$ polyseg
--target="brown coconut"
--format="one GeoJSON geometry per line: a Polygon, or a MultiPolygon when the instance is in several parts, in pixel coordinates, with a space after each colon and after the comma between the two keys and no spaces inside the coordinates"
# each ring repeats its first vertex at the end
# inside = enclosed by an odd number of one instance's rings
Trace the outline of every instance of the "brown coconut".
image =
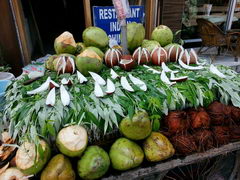
{"type": "Polygon", "coordinates": [[[121,59],[122,54],[120,50],[112,48],[110,48],[110,50],[109,48],[105,54],[104,58],[105,60],[105,64],[109,67],[118,66],[121,59]]]}
{"type": "Polygon", "coordinates": [[[186,50],[182,51],[179,57],[179,59],[183,61],[183,63],[187,64],[188,66],[190,62],[190,56],[187,50],[185,49],[186,50]]]}
{"type": "Polygon", "coordinates": [[[189,64],[197,64],[198,60],[198,56],[195,50],[191,48],[189,52],[190,59],[189,64]]]}
{"type": "Polygon", "coordinates": [[[143,64],[147,64],[151,61],[151,57],[149,51],[145,48],[140,47],[136,49],[133,54],[133,58],[138,65],[143,64]]]}
{"type": "Polygon", "coordinates": [[[192,154],[192,153],[197,151],[197,146],[194,138],[191,134],[187,133],[183,134],[178,134],[175,136],[171,138],[171,142],[173,145],[177,153],[183,155],[187,155],[192,154]]]}
{"type": "Polygon", "coordinates": [[[167,62],[167,53],[165,49],[161,47],[156,47],[151,53],[152,64],[153,63],[155,65],[161,66],[162,62],[167,62]]]}
{"type": "Polygon", "coordinates": [[[165,118],[165,123],[168,129],[168,132],[172,134],[178,133],[180,132],[187,131],[189,129],[190,125],[189,121],[187,117],[187,113],[184,111],[173,111],[169,113],[165,118]]]}
{"type": "Polygon", "coordinates": [[[222,125],[226,124],[226,125],[230,123],[231,119],[231,109],[230,107],[223,104],[217,101],[214,101],[214,102],[210,104],[207,108],[207,111],[211,119],[211,123],[214,125],[222,125]]]}
{"type": "Polygon", "coordinates": [[[179,57],[182,51],[183,53],[184,49],[183,47],[179,45],[180,46],[173,45],[169,48],[168,49],[167,51],[168,55],[168,61],[173,62],[177,62],[179,57]]]}
{"type": "Polygon", "coordinates": [[[214,126],[212,130],[213,134],[213,135],[215,138],[217,146],[224,145],[224,144],[228,144],[230,140],[230,128],[227,126],[214,126]]]}
{"type": "Polygon", "coordinates": [[[202,152],[212,148],[214,147],[214,140],[213,135],[211,131],[206,129],[201,129],[193,132],[193,136],[195,140],[198,147],[198,151],[202,152]]]}
{"type": "Polygon", "coordinates": [[[194,129],[199,128],[208,128],[210,125],[210,118],[207,112],[202,108],[198,108],[197,110],[193,109],[188,111],[187,113],[191,123],[191,127],[194,129]]]}
{"type": "Polygon", "coordinates": [[[135,66],[135,62],[132,57],[131,55],[124,55],[121,57],[121,61],[119,63],[120,67],[126,71],[131,71],[135,66]]]}

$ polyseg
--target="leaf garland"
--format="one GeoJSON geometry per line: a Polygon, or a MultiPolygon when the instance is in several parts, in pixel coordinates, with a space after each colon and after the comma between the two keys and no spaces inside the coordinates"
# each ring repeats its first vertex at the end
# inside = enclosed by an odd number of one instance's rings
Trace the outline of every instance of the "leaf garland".
{"type": "MultiPolygon", "coordinates": [[[[55,139],[58,132],[62,127],[72,124],[81,124],[88,128],[89,131],[93,131],[95,138],[99,138],[102,134],[114,131],[123,117],[128,116],[131,118],[137,110],[146,110],[151,117],[158,117],[168,113],[168,111],[182,109],[190,107],[206,106],[216,99],[226,104],[232,103],[235,107],[240,107],[240,76],[229,68],[224,66],[219,66],[220,71],[226,75],[226,79],[220,78],[210,72],[208,66],[203,70],[199,71],[192,71],[180,69],[179,76],[188,76],[188,80],[184,82],[180,82],[173,86],[166,85],[160,79],[160,75],[152,73],[142,66],[138,66],[137,68],[131,71],[132,75],[140,79],[146,83],[148,89],[145,93],[129,81],[135,92],[128,92],[122,88],[119,79],[113,80],[116,88],[115,94],[107,95],[102,98],[98,98],[93,94],[94,86],[94,82],[92,78],[88,77],[88,81],[85,85],[79,83],[76,75],[65,74],[57,76],[55,72],[47,71],[44,77],[37,81],[24,87],[23,82],[28,79],[25,77],[20,80],[14,81],[8,89],[5,96],[6,100],[5,109],[3,113],[3,124],[8,126],[11,134],[21,140],[28,138],[38,143],[37,135],[50,140],[55,139]],[[46,80],[49,75],[53,81],[58,83],[64,78],[73,80],[73,85],[66,88],[71,97],[71,102],[68,108],[63,106],[60,99],[59,90],[56,91],[56,103],[54,107],[49,107],[44,104],[48,93],[47,91],[31,96],[27,95],[26,92],[40,86],[46,80]]],[[[100,75],[105,79],[110,78],[110,69],[105,68],[100,75]]],[[[123,71],[117,67],[113,69],[121,76],[126,76],[127,72],[123,71]]],[[[169,62],[168,66],[173,70],[179,70],[175,64],[169,62]]],[[[161,67],[153,66],[154,69],[161,71],[161,67]]]]}

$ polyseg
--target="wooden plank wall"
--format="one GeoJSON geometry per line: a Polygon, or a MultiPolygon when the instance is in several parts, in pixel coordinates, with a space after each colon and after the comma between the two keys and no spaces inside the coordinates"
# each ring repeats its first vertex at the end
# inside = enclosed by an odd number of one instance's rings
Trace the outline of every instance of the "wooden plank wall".
{"type": "Polygon", "coordinates": [[[162,10],[161,24],[167,25],[170,28],[175,32],[182,29],[182,25],[181,20],[182,22],[182,16],[184,8],[185,0],[163,0],[162,5],[161,11],[162,10]]]}
{"type": "Polygon", "coordinates": [[[18,75],[22,72],[21,67],[22,69],[23,63],[22,62],[20,49],[18,43],[17,34],[15,28],[13,17],[11,13],[11,9],[8,0],[0,0],[0,9],[1,13],[0,18],[0,45],[3,51],[4,57],[4,61],[9,64],[12,68],[12,72],[17,76],[18,75]]]}

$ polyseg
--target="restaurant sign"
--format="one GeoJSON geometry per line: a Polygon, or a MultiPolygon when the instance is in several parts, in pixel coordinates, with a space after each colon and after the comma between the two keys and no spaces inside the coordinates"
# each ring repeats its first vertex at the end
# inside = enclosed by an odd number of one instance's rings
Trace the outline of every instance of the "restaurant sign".
{"type": "MultiPolygon", "coordinates": [[[[121,28],[118,22],[116,12],[113,6],[93,6],[93,18],[94,26],[96,26],[102,28],[108,34],[109,38],[113,38],[113,39],[117,40],[118,43],[120,43],[120,30],[121,28]]],[[[143,23],[144,21],[144,6],[130,6],[130,16],[131,17],[127,18],[127,23],[132,22],[143,23]]]]}

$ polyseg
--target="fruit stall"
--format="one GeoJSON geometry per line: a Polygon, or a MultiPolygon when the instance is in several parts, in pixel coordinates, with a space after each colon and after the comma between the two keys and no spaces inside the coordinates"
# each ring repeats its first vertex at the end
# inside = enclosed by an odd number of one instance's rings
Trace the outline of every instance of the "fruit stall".
{"type": "Polygon", "coordinates": [[[173,42],[174,37],[171,29],[163,25],[156,27],[151,34],[151,39],[145,39],[145,29],[143,25],[135,22],[127,24],[127,41],[129,54],[125,54],[123,48],[117,44],[109,46],[109,39],[105,31],[97,27],[87,27],[82,34],[83,42],[76,42],[72,34],[66,31],[55,38],[54,47],[56,54],[46,57],[40,62],[32,62],[32,71],[27,71],[11,82],[4,95],[4,109],[0,115],[1,120],[0,167],[0,180],[21,179],[39,179],[43,180],[60,179],[124,179],[128,178],[135,179],[143,178],[158,173],[163,175],[169,170],[240,149],[240,75],[228,67],[210,64],[198,56],[194,49],[186,49],[180,44],[173,42]]]}

